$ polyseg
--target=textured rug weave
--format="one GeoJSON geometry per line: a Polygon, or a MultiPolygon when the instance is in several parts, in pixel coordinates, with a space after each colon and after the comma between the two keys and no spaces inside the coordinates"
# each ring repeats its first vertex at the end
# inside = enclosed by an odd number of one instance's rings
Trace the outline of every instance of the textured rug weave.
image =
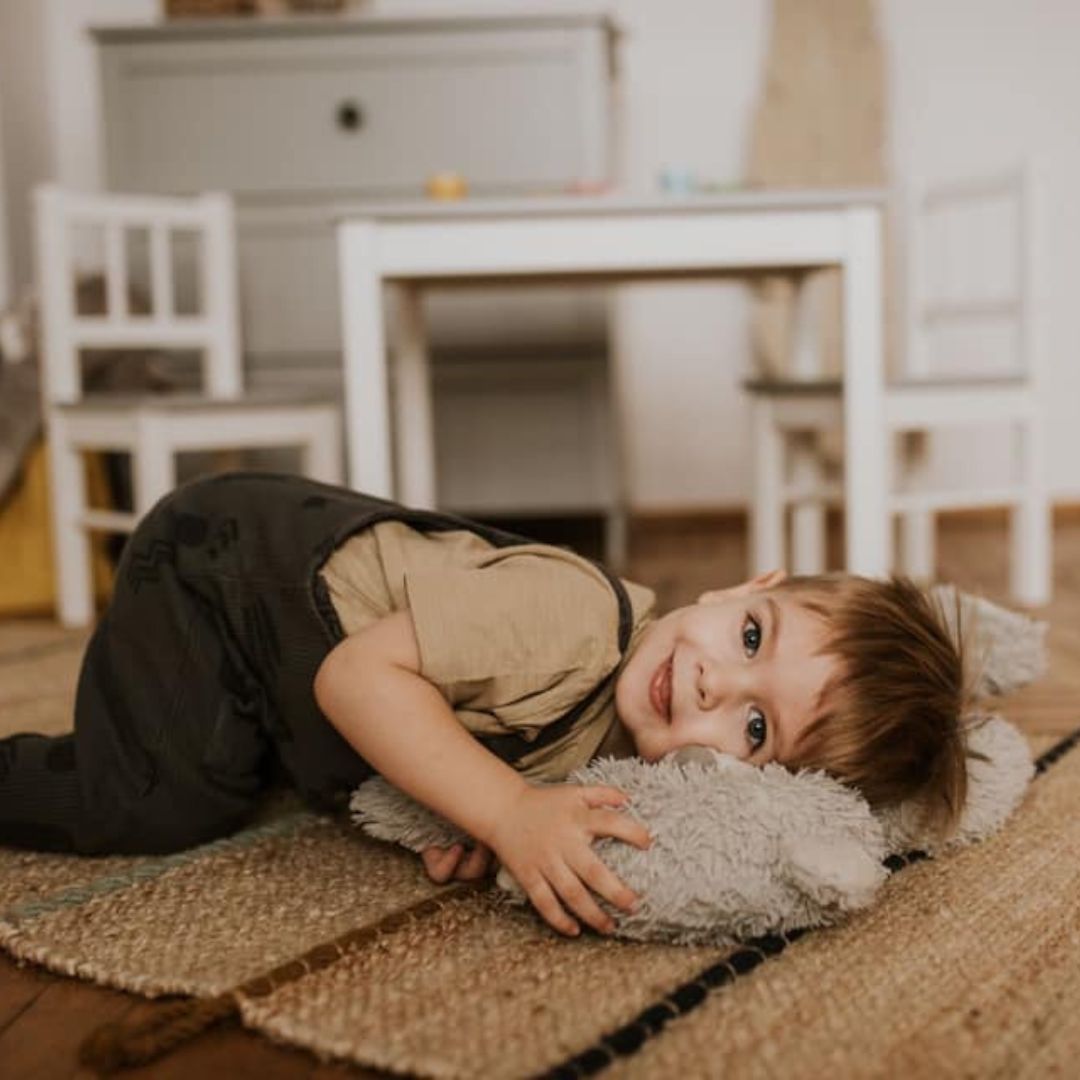
{"type": "Polygon", "coordinates": [[[814,1078],[823,1077],[1075,1077],[1080,1041],[1080,750],[1073,750],[1036,779],[1023,804],[1000,835],[957,854],[907,867],[887,881],[881,901],[842,927],[810,934],[728,990],[705,998],[699,1008],[610,1070],[610,1077],[696,1076],[814,1078]]]}
{"type": "Polygon", "coordinates": [[[220,993],[353,928],[373,922],[434,892],[414,857],[362,839],[333,824],[300,811],[190,852],[160,858],[84,859],[33,855],[0,848],[0,942],[16,958],[32,960],[60,972],[153,996],[172,992],[204,995],[220,993]]]}
{"type": "MultiPolygon", "coordinates": [[[[1070,1075],[1080,1046],[1080,753],[1074,750],[1045,770],[1001,835],[965,851],[898,869],[875,906],[838,928],[758,941],[736,950],[630,944],[587,935],[572,941],[557,937],[529,912],[509,906],[490,890],[430,884],[414,856],[360,837],[355,830],[280,802],[258,824],[227,840],[171,857],[83,859],[0,850],[0,944],[12,954],[56,970],[152,996],[183,993],[194,998],[162,1003],[149,1031],[102,1032],[109,1061],[135,1060],[238,1013],[247,1026],[319,1054],[400,1073],[436,1077],[582,1076],[604,1070],[608,1076],[1023,1076],[1070,1075]]],[[[48,643],[32,655],[42,664],[54,664],[48,643]]]]}

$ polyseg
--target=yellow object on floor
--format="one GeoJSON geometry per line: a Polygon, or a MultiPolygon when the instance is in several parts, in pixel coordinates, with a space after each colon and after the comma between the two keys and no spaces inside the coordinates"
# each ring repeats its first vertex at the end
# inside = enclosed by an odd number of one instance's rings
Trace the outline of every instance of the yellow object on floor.
{"type": "MultiPolygon", "coordinates": [[[[0,508],[0,616],[52,613],[56,605],[56,589],[53,570],[49,511],[47,459],[44,441],[39,441],[29,454],[20,480],[0,508]]],[[[95,594],[99,601],[108,597],[112,588],[113,568],[105,552],[104,536],[92,533],[93,563],[95,594]]],[[[107,487],[103,465],[98,455],[88,457],[88,481],[91,503],[96,506],[108,505],[107,487]]]]}

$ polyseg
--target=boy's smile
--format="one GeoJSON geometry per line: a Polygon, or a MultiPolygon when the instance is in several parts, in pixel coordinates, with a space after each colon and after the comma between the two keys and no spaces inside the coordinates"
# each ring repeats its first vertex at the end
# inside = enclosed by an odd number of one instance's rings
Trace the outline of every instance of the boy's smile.
{"type": "Polygon", "coordinates": [[[650,697],[657,712],[670,723],[673,674],[673,657],[660,664],[649,686],[650,697]]]}
{"type": "Polygon", "coordinates": [[[761,765],[772,760],[792,762],[798,738],[818,714],[823,691],[841,671],[838,658],[821,653],[827,639],[824,622],[785,592],[768,592],[783,576],[775,573],[734,588],[704,594],[697,603],[669,613],[650,626],[620,674],[616,686],[616,709],[640,756],[652,762],[683,746],[703,745],[761,765]]]}

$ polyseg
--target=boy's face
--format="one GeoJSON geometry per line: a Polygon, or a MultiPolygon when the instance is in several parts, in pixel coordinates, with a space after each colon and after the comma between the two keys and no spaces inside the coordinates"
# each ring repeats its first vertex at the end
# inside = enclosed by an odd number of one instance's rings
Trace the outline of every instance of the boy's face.
{"type": "Polygon", "coordinates": [[[838,657],[819,654],[826,641],[826,624],[784,592],[769,594],[769,587],[784,579],[784,572],[776,571],[734,588],[705,593],[696,604],[675,610],[650,625],[619,676],[616,686],[616,713],[633,738],[639,756],[653,762],[673,751],[689,745],[705,746],[760,765],[769,761],[790,762],[797,740],[813,720],[824,687],[841,671],[838,657]]]}

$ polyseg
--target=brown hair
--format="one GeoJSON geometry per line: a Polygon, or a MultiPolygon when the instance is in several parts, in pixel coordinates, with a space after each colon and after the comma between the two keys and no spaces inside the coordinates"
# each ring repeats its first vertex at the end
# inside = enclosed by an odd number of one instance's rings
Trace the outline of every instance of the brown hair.
{"type": "Polygon", "coordinates": [[[956,633],[950,631],[943,609],[926,593],[904,577],[880,581],[850,575],[791,577],[769,591],[792,593],[797,603],[822,618],[829,630],[823,652],[840,658],[840,672],[824,689],[818,703],[819,712],[799,740],[794,765],[818,768],[857,788],[874,808],[912,799],[922,809],[924,826],[942,838],[952,830],[964,805],[967,784],[966,751],[962,719],[967,698],[963,649],[957,612],[956,633]]]}

